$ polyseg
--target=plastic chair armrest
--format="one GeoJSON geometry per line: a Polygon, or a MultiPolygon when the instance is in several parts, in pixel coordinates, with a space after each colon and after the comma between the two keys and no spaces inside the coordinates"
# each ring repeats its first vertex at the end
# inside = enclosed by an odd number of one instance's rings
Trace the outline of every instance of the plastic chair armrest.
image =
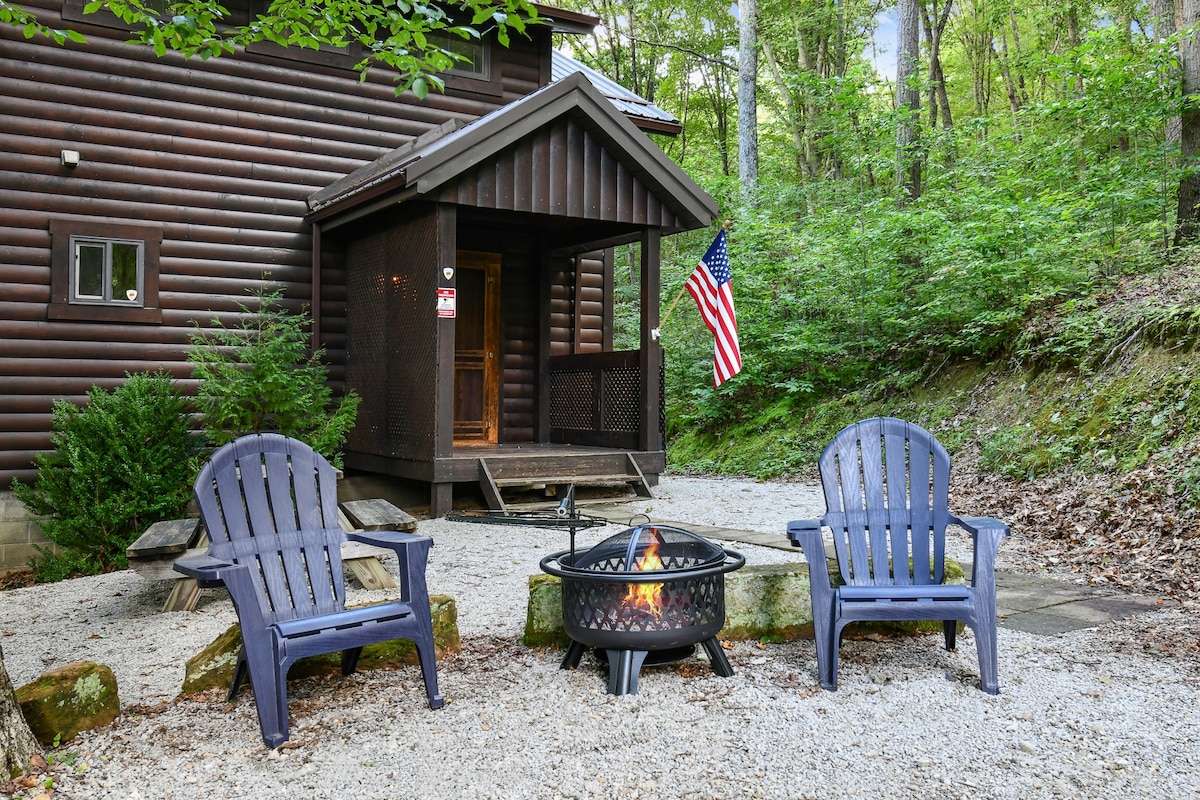
{"type": "Polygon", "coordinates": [[[788,536],[794,546],[802,547],[805,557],[809,564],[809,578],[812,586],[819,589],[831,589],[821,523],[820,520],[795,520],[788,524],[787,531],[788,536]]]}
{"type": "Polygon", "coordinates": [[[204,553],[185,556],[175,560],[172,568],[177,572],[197,580],[203,587],[210,588],[222,584],[230,574],[232,570],[246,569],[225,560],[204,553]]]}
{"type": "Polygon", "coordinates": [[[373,546],[396,550],[400,548],[405,548],[414,543],[418,543],[427,541],[432,543],[432,537],[411,533],[386,530],[380,531],[357,531],[345,533],[347,540],[373,546]]]}
{"type": "Polygon", "coordinates": [[[985,530],[998,530],[1001,536],[1008,536],[1012,533],[1010,526],[997,519],[989,517],[959,517],[951,515],[950,522],[957,525],[973,535],[976,536],[985,530]]]}

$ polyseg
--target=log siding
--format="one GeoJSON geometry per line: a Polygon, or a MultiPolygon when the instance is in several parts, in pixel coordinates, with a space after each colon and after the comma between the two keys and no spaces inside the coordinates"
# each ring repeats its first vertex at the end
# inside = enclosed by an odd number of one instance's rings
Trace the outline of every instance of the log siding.
{"type": "MultiPolygon", "coordinates": [[[[215,318],[233,324],[251,293],[263,286],[282,289],[287,307],[296,311],[312,300],[312,235],[305,202],[307,195],[450,119],[468,122],[536,89],[544,79],[550,31],[536,31],[532,41],[515,36],[513,49],[500,51],[501,96],[455,90],[419,102],[410,95],[395,97],[390,76],[377,70],[362,84],[352,71],[252,53],[200,62],[127,44],[121,31],[62,20],[59,0],[31,0],[23,4],[49,25],[84,30],[88,44],[60,46],[41,40],[25,40],[18,29],[0,25],[0,287],[0,489],[16,477],[30,481],[34,453],[50,448],[48,414],[56,397],[81,402],[90,386],[116,387],[128,372],[164,369],[193,390],[186,355],[189,335],[215,318]],[[49,319],[51,284],[50,220],[57,219],[156,226],[162,230],[157,324],[49,319]],[[64,167],[59,156],[64,148],[81,152],[80,165],[64,167]]],[[[336,241],[323,244],[320,304],[321,336],[337,389],[345,373],[345,255],[336,241]]]]}

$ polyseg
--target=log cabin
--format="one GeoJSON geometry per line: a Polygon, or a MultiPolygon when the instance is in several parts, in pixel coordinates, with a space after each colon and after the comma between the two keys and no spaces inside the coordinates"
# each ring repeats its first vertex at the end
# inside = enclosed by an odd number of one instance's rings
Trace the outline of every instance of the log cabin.
{"type": "MultiPolygon", "coordinates": [[[[232,325],[261,288],[281,289],[287,308],[312,310],[314,341],[324,350],[335,394],[352,389],[362,396],[358,422],[344,450],[345,467],[425,482],[435,516],[451,510],[455,484],[478,484],[491,505],[503,506],[502,490],[510,485],[623,480],[647,492],[664,468],[661,349],[652,334],[658,323],[660,237],[711,225],[717,206],[646,134],[678,132],[676,119],[553,50],[552,34],[586,34],[598,21],[585,15],[540,6],[543,22],[505,48],[485,36],[468,65],[445,74],[446,90],[421,99],[395,93],[392,75],[375,69],[360,83],[354,54],[263,45],[204,62],[131,44],[116,17],[82,13],[84,0],[28,0],[24,5],[51,26],[78,29],[88,42],[61,46],[0,26],[0,488],[34,478],[34,454],[50,448],[51,406],[58,397],[81,402],[92,385],[111,389],[133,372],[163,369],[192,392],[189,335],[218,319],[232,325]],[[613,350],[613,247],[634,243],[640,255],[640,346],[630,352],[613,350]]],[[[250,15],[257,0],[227,2],[232,14],[250,15]]]]}

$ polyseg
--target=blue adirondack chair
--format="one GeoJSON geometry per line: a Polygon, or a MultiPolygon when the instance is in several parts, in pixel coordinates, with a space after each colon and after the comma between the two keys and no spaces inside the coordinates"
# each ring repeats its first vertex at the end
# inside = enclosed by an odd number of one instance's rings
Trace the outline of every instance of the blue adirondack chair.
{"type": "Polygon", "coordinates": [[[208,587],[223,585],[229,590],[239,621],[243,640],[228,698],[232,701],[248,672],[264,741],[273,748],[289,739],[286,675],[291,664],[306,656],[342,651],[342,674],[353,673],[364,645],[401,638],[415,642],[430,707],[439,709],[444,701],[438,690],[432,626],[425,572],[431,538],[393,531],[345,533],[337,522],[336,471],[306,444],[276,433],[246,435],[218,449],[200,472],[193,489],[211,544],[206,554],[176,560],[175,569],[208,587]],[[395,550],[399,561],[401,600],[346,610],[340,546],[346,539],[395,550]]]}
{"type": "Polygon", "coordinates": [[[809,566],[819,679],[822,687],[833,692],[837,687],[838,650],[843,627],[854,621],[903,620],[943,620],[946,649],[953,649],[959,620],[971,628],[976,641],[982,690],[998,695],[996,608],[994,562],[1001,540],[1010,533],[1008,525],[987,517],[958,517],[949,513],[947,506],[950,460],[945,448],[925,429],[896,418],[873,418],[843,428],[821,454],[819,464],[827,510],[821,520],[799,520],[788,524],[788,535],[794,546],[802,547],[809,566]],[[945,537],[947,525],[956,525],[973,535],[974,555],[969,586],[944,584],[945,537]],[[823,529],[831,530],[840,579],[835,587],[829,578],[823,529]]]}

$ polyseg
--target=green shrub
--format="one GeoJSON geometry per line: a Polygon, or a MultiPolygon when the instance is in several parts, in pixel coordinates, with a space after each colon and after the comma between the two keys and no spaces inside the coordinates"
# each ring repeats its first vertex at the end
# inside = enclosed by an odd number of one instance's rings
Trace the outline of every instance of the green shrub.
{"type": "Polygon", "coordinates": [[[360,399],[353,391],[334,404],[321,351],[310,352],[309,316],[305,313],[293,314],[278,307],[280,292],[259,295],[260,305],[256,312],[242,305],[245,315],[237,328],[227,328],[217,319],[213,330],[192,335],[189,357],[195,365],[193,376],[200,381],[196,399],[201,415],[201,423],[211,443],[219,446],[251,432],[277,432],[306,442],[336,465],[341,466],[338,450],[354,424],[360,399]]]}
{"type": "Polygon", "coordinates": [[[37,455],[38,478],[32,486],[13,481],[14,493],[34,514],[46,518],[39,523],[45,536],[62,550],[58,554],[46,549],[34,564],[36,574],[50,579],[125,567],[125,548],[155,521],[179,516],[187,505],[195,472],[195,446],[189,434],[187,404],[167,374],[127,374],[126,382],[110,393],[94,386],[88,393],[89,402],[80,408],[63,399],[54,403],[51,440],[57,450],[37,455]]]}

